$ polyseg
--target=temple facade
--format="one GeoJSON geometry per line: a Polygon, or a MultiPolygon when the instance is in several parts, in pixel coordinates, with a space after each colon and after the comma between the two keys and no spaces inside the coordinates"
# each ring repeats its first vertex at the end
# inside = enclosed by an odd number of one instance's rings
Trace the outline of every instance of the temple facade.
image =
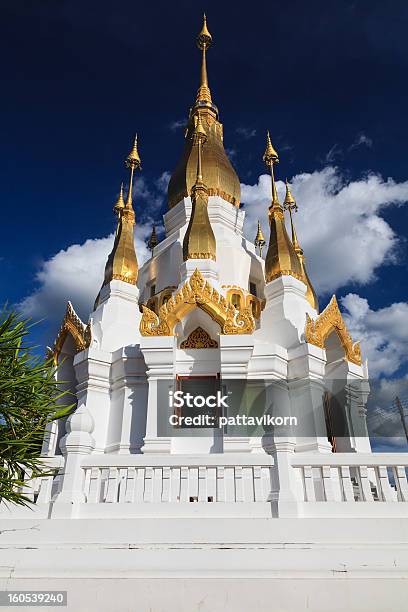
{"type": "Polygon", "coordinates": [[[33,551],[21,565],[17,552],[23,536],[10,534],[8,555],[19,586],[37,578],[41,583],[75,590],[75,609],[119,609],[194,610],[270,609],[273,598],[279,610],[382,610],[383,592],[394,611],[400,610],[398,578],[407,566],[406,542],[400,546],[402,532],[407,536],[408,490],[405,456],[372,453],[365,422],[369,382],[358,342],[351,339],[334,296],[321,312],[295,225],[296,201],[287,181],[285,201],[279,201],[275,178],[279,158],[268,132],[263,160],[271,177],[271,200],[267,202],[269,227],[259,227],[254,242],[243,236],[245,210],[240,205],[240,181],[224,149],[219,111],[212,99],[207,73],[207,53],[212,41],[205,19],[197,41],[202,57],[200,84],[186,123],[183,153],[169,183],[163,237],[159,242],[154,228],[148,245],[152,256],[139,268],[134,236],[139,204],[133,200],[133,187],[141,167],[137,138],[125,162],[130,176],[126,195],[122,187],[114,209],[117,221],[115,237],[95,304],[87,322],[81,322],[70,302],[52,351],[61,381],[76,397],[76,409],[67,419],[51,424],[44,440],[43,455],[53,473],[26,486],[34,504],[32,510],[3,508],[1,516],[17,525],[41,524],[39,535],[26,535],[33,551]],[[272,403],[274,416],[295,417],[300,426],[232,430],[221,426],[182,431],[168,420],[175,412],[167,399],[192,380],[226,389],[259,384],[274,396],[263,403],[262,415],[272,403]],[[123,581],[116,608],[103,581],[106,576],[123,581]],[[165,585],[172,603],[150,589],[156,577],[165,585]],[[137,585],[141,607],[128,608],[125,603],[137,585]],[[90,587],[73,587],[83,570],[90,587]],[[366,602],[352,594],[357,585],[367,594],[366,602]],[[92,608],[92,589],[105,594],[92,608]],[[45,570],[33,570],[39,558],[45,570]],[[130,542],[140,552],[130,555],[130,542]],[[344,583],[343,569],[353,581],[344,583]],[[227,604],[224,594],[233,589],[227,604]]]}

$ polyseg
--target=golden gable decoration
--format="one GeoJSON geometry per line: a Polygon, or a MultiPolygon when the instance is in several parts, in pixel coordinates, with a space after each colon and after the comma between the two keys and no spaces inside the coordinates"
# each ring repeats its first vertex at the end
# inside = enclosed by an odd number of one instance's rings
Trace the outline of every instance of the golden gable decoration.
{"type": "Polygon", "coordinates": [[[185,340],[180,344],[180,348],[185,349],[197,349],[214,348],[218,348],[218,342],[212,339],[208,333],[201,327],[199,326],[191,332],[186,340],[185,340]]]}
{"type": "Polygon", "coordinates": [[[89,347],[91,343],[92,337],[90,324],[84,324],[79,317],[72,306],[71,302],[68,301],[63,321],[55,341],[52,351],[55,363],[57,363],[65,341],[69,333],[71,335],[74,341],[76,352],[79,352],[89,347]]]}
{"type": "Polygon", "coordinates": [[[328,305],[314,321],[307,315],[305,334],[306,341],[323,349],[325,341],[330,334],[334,331],[336,332],[344,349],[347,360],[360,366],[362,362],[360,343],[358,342],[353,343],[351,336],[348,331],[339,308],[335,295],[334,294],[328,305]]]}
{"type": "Polygon", "coordinates": [[[164,304],[160,307],[158,315],[142,304],[142,316],[140,324],[140,332],[142,336],[166,336],[173,335],[176,324],[195,308],[199,307],[221,326],[222,334],[251,334],[255,328],[255,322],[250,306],[238,310],[231,304],[216,290],[204,278],[197,268],[192,275],[179,290],[164,304]]]}

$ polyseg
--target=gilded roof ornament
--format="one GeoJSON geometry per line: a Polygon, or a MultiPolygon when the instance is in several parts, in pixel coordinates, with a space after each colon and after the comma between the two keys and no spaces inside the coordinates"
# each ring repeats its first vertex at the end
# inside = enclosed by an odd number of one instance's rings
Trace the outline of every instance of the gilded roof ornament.
{"type": "Polygon", "coordinates": [[[238,310],[203,277],[197,268],[191,276],[178,291],[171,296],[169,300],[161,306],[157,314],[144,305],[141,306],[142,314],[140,325],[140,332],[142,336],[173,336],[175,327],[189,312],[196,308],[200,308],[221,326],[221,334],[251,334],[255,328],[255,321],[250,305],[238,310]]]}
{"type": "Polygon", "coordinates": [[[284,217],[284,212],[282,206],[279,201],[277,191],[274,174],[274,164],[279,162],[278,155],[272,145],[268,130],[267,135],[267,144],[263,159],[270,171],[271,177],[272,201],[269,209],[270,235],[268,249],[265,261],[265,278],[267,283],[280,276],[286,275],[290,275],[300,280],[303,280],[301,265],[292,243],[287,233],[284,217]]]}
{"type": "Polygon", "coordinates": [[[298,257],[301,267],[302,275],[302,279],[307,288],[306,297],[312,307],[318,312],[319,310],[318,299],[307,272],[305,262],[305,258],[303,250],[299,244],[293,220],[293,212],[297,212],[298,208],[296,201],[291,192],[287,179],[286,180],[286,194],[284,202],[284,209],[289,211],[292,236],[292,242],[295,252],[298,257]]]}
{"type": "Polygon", "coordinates": [[[68,335],[71,335],[73,339],[76,353],[84,350],[90,346],[92,339],[91,323],[85,324],[81,320],[75,311],[70,301],[68,301],[64,317],[53,347],[49,352],[52,354],[55,365],[57,365],[59,357],[62,351],[66,339],[68,335]]]}
{"type": "Polygon", "coordinates": [[[353,342],[351,336],[348,331],[339,308],[335,295],[333,295],[329,303],[319,316],[314,320],[306,314],[305,340],[309,343],[324,349],[326,339],[330,336],[332,332],[336,332],[344,349],[347,360],[360,366],[362,362],[361,351],[359,342],[353,342]]]}

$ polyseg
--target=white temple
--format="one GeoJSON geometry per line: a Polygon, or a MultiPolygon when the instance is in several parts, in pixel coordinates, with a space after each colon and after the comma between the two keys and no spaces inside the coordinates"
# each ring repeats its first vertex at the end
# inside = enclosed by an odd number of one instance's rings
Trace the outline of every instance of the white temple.
{"type": "Polygon", "coordinates": [[[260,225],[254,244],[243,236],[244,211],[240,206],[240,182],[223,148],[223,128],[208,85],[205,55],[212,41],[205,22],[197,43],[202,52],[201,83],[186,126],[184,152],[169,184],[168,211],[164,216],[165,237],[158,243],[154,229],[149,244],[152,256],[139,270],[133,236],[137,205],[131,191],[141,165],[136,141],[126,161],[131,177],[126,202],[122,190],[115,206],[117,230],[102,286],[86,325],[78,318],[70,302],[53,349],[60,379],[77,397],[77,407],[68,419],[51,425],[42,450],[51,472],[46,478],[26,482],[33,508],[1,507],[0,589],[67,589],[69,610],[233,611],[250,610],[406,610],[403,594],[408,562],[408,489],[405,454],[372,453],[365,425],[365,406],[369,390],[367,367],[362,364],[359,345],[351,341],[334,296],[322,313],[305,266],[305,258],[296,235],[292,213],[298,208],[287,183],[285,202],[279,203],[274,174],[278,156],[268,135],[264,160],[271,173],[272,201],[267,203],[270,226],[265,239],[260,225]],[[227,428],[207,428],[190,433],[160,422],[169,393],[189,381],[260,381],[273,387],[275,414],[298,417],[303,427],[238,435],[227,428]],[[285,210],[292,232],[285,228],[285,210]],[[342,434],[331,424],[340,421],[342,434]]]}

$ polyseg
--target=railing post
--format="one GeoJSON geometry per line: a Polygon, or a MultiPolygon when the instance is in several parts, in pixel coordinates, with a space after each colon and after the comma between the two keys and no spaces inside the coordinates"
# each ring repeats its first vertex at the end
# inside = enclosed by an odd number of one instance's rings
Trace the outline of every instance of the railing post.
{"type": "Polygon", "coordinates": [[[82,458],[91,453],[96,443],[91,435],[94,427],[94,421],[89,411],[83,403],[67,420],[66,428],[68,432],[61,441],[60,446],[65,459],[65,464],[63,469],[61,489],[56,497],[52,511],[52,516],[56,518],[65,518],[77,516],[79,509],[79,504],[85,501],[84,486],[84,471],[81,466],[82,458]]]}
{"type": "Polygon", "coordinates": [[[278,438],[274,442],[269,449],[274,459],[274,465],[272,469],[272,474],[271,493],[269,499],[272,505],[272,515],[278,517],[298,517],[300,511],[299,502],[303,501],[304,496],[298,470],[292,466],[296,443],[294,439],[288,439],[278,438]]]}

